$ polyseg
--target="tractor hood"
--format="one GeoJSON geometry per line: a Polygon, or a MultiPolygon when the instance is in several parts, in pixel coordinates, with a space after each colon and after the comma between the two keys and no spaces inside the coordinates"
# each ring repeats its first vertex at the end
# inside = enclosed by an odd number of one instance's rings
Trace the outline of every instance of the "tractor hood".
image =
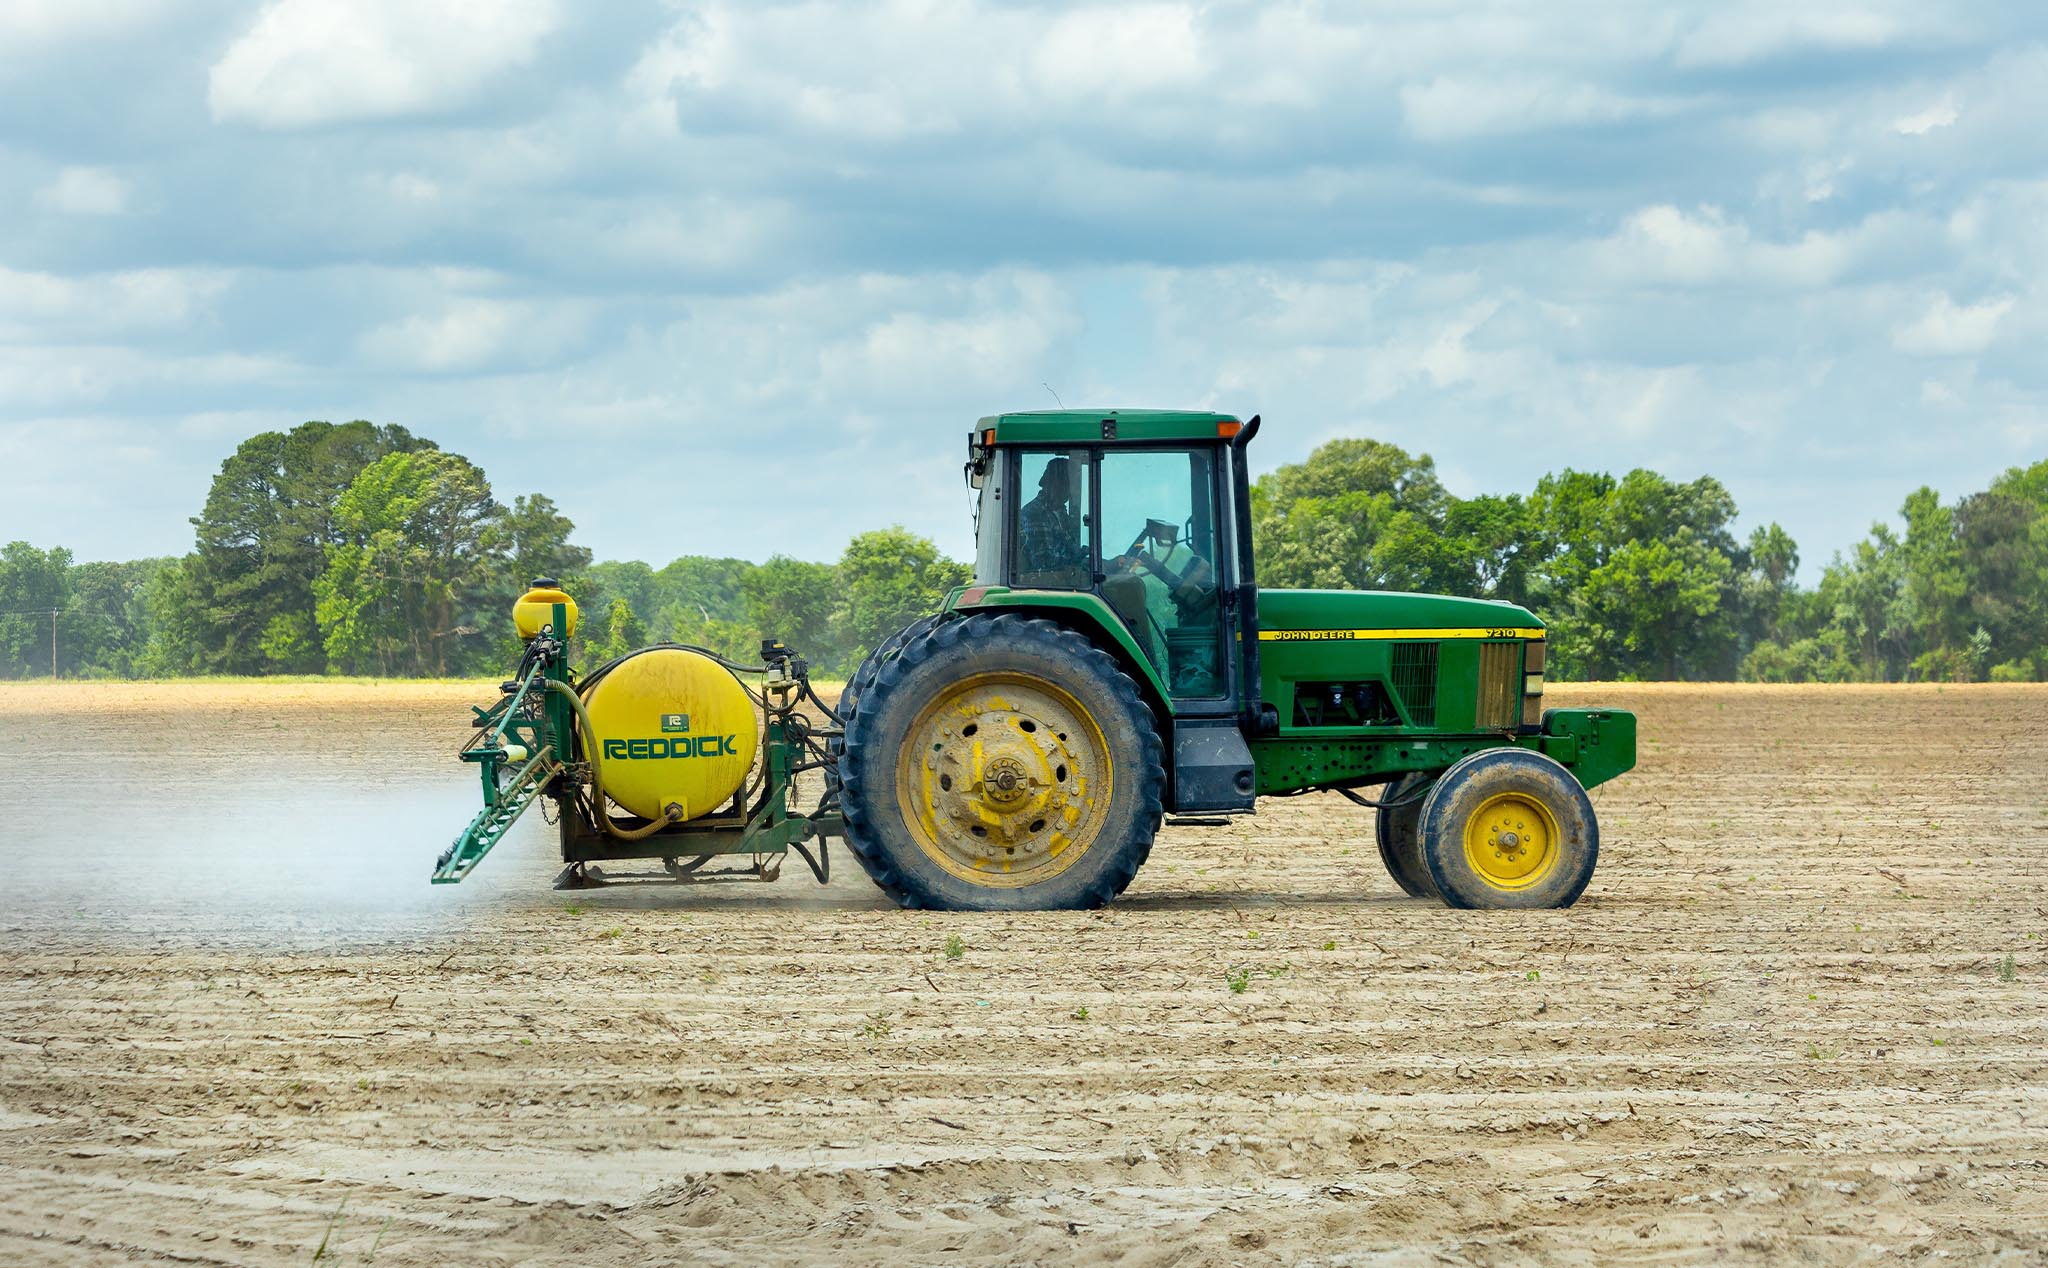
{"type": "Polygon", "coordinates": [[[1383,591],[1318,590],[1278,590],[1261,588],[1258,593],[1258,618],[1262,635],[1269,637],[1281,631],[1414,631],[1418,636],[1460,634],[1466,637],[1540,637],[1544,624],[1525,608],[1507,602],[1438,595],[1383,591]]]}

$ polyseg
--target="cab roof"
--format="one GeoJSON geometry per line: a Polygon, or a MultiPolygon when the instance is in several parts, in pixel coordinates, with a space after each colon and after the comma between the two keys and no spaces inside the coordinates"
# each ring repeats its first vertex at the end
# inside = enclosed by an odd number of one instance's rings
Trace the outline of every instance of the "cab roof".
{"type": "Polygon", "coordinates": [[[1240,423],[1234,415],[1200,411],[1137,409],[1084,410],[1070,409],[1005,413],[979,419],[973,438],[976,444],[1066,443],[1216,440],[1234,435],[1240,423]]]}

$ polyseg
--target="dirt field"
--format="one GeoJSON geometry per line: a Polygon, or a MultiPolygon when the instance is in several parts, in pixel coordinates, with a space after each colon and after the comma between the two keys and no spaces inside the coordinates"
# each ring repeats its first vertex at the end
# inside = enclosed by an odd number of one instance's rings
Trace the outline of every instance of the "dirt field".
{"type": "Polygon", "coordinates": [[[1326,796],[1275,801],[1241,827],[1170,829],[1125,902],[1095,915],[939,916],[889,910],[848,859],[824,890],[795,866],[778,885],[550,892],[552,841],[536,815],[462,887],[428,888],[429,862],[472,811],[473,787],[453,758],[468,690],[321,686],[0,688],[0,832],[9,874],[0,911],[0,1265],[301,1263],[460,1264],[832,1263],[1402,1264],[2048,1262],[2048,688],[1559,688],[1553,703],[1613,702],[1642,713],[1641,769],[1595,794],[1606,836],[1599,876],[1573,911],[1463,914],[1401,897],[1378,867],[1368,813],[1326,796]]]}

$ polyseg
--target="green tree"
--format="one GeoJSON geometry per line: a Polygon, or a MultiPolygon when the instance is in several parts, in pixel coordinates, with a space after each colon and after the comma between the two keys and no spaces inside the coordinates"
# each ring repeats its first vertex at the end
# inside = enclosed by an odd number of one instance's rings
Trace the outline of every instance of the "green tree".
{"type": "Polygon", "coordinates": [[[326,567],[315,583],[316,615],[330,660],[338,667],[357,672],[446,675],[452,666],[468,667],[464,640],[483,631],[485,622],[502,616],[481,611],[492,578],[504,564],[497,522],[501,511],[482,472],[464,458],[436,451],[394,452],[365,468],[336,502],[333,517],[343,541],[328,550],[326,567]]]}
{"type": "Polygon", "coordinates": [[[1444,529],[1452,504],[1427,455],[1411,456],[1396,445],[1369,439],[1341,439],[1319,446],[1304,463],[1286,465],[1258,479],[1252,491],[1252,518],[1260,584],[1288,588],[1447,590],[1470,593],[1479,587],[1477,562],[1466,539],[1449,537],[1444,529]]]}
{"type": "Polygon", "coordinates": [[[1537,564],[1536,545],[1538,536],[1528,504],[1519,495],[1483,495],[1453,502],[1445,518],[1445,532],[1453,540],[1453,556],[1470,562],[1477,595],[1522,604],[1529,602],[1532,571],[1537,564]]]}
{"type": "Polygon", "coordinates": [[[595,661],[602,662],[615,659],[647,644],[645,628],[626,599],[622,597],[611,599],[602,639],[591,644],[591,656],[595,661]]]}
{"type": "Polygon", "coordinates": [[[326,666],[312,585],[325,569],[327,551],[344,539],[335,511],[339,500],[361,471],[388,454],[422,451],[433,447],[402,428],[357,421],[339,425],[310,421],[288,432],[265,432],[243,442],[215,476],[203,512],[193,520],[197,532],[196,561],[187,578],[197,611],[196,667],[217,672],[258,673],[277,670],[316,672],[326,666]]]}
{"type": "Polygon", "coordinates": [[[2048,664],[2048,459],[2025,468],[2013,468],[2001,474],[1986,491],[1962,499],[1953,510],[1957,539],[1969,583],[1963,619],[1971,629],[1981,626],[1990,635],[1993,660],[2000,663],[2041,659],[2048,664]]]}
{"type": "Polygon", "coordinates": [[[749,632],[754,638],[779,637],[820,668],[841,668],[849,650],[839,637],[833,620],[839,597],[836,571],[831,565],[798,560],[778,554],[746,575],[742,586],[749,632]]]}
{"type": "Polygon", "coordinates": [[[1797,590],[1795,580],[1799,557],[1796,543],[1780,525],[1774,522],[1752,531],[1739,581],[1744,645],[1746,649],[1782,640],[1797,590]]]}
{"type": "Polygon", "coordinates": [[[71,553],[60,546],[43,551],[22,540],[0,547],[0,676],[15,678],[50,674],[53,632],[50,611],[64,609],[71,596],[70,577],[71,553]]]}
{"type": "Polygon", "coordinates": [[[124,562],[98,562],[75,565],[69,571],[69,595],[60,624],[61,661],[65,672],[84,677],[134,677],[140,672],[141,660],[152,634],[154,622],[149,600],[151,577],[173,562],[164,558],[124,562]]]}
{"type": "Polygon", "coordinates": [[[856,535],[849,543],[837,567],[841,599],[837,614],[837,638],[851,660],[858,660],[880,642],[922,616],[937,611],[947,593],[971,580],[971,567],[943,557],[933,542],[897,526],[856,535]]]}
{"type": "Polygon", "coordinates": [[[205,641],[212,633],[205,619],[204,601],[194,578],[199,565],[197,554],[167,561],[144,581],[144,602],[149,612],[148,635],[138,654],[135,672],[142,677],[167,678],[202,673],[211,661],[205,641]]]}
{"type": "Polygon", "coordinates": [[[747,560],[726,557],[685,556],[674,560],[654,574],[658,602],[657,613],[671,620],[686,614],[707,621],[738,621],[747,615],[746,581],[758,566],[747,560]]]}
{"type": "Polygon", "coordinates": [[[1531,597],[1555,630],[1552,651],[1561,677],[1726,677],[1736,670],[1740,652],[1734,612],[1737,595],[1737,548],[1729,528],[1737,511],[1731,494],[1711,476],[1682,484],[1641,468],[1618,480],[1608,475],[1567,470],[1539,481],[1528,511],[1538,536],[1531,597]]]}
{"type": "Polygon", "coordinates": [[[1967,604],[1969,582],[1952,509],[1941,504],[1936,490],[1924,486],[1908,496],[1902,508],[1907,532],[1899,547],[1909,638],[1921,653],[1960,650],[1968,644],[1971,626],[1967,604]]]}
{"type": "Polygon", "coordinates": [[[575,526],[546,495],[517,496],[509,508],[502,508],[491,520],[487,552],[498,558],[485,592],[478,596],[481,609],[476,617],[485,637],[464,642],[473,664],[511,664],[518,659],[522,646],[509,622],[509,609],[537,578],[553,578],[593,614],[606,610],[610,595],[588,578],[592,563],[591,551],[570,541],[575,526]]]}
{"type": "MultiPolygon", "coordinates": [[[[677,642],[706,649],[735,662],[746,664],[757,663],[761,637],[745,619],[729,620],[704,616],[695,610],[679,615],[671,626],[671,636],[677,642]]],[[[799,644],[797,650],[808,658],[812,655],[808,649],[799,644]]]]}
{"type": "Polygon", "coordinates": [[[1909,659],[1911,632],[1902,553],[1897,535],[1887,525],[1875,524],[1869,537],[1827,566],[1816,596],[1829,624],[1844,635],[1854,657],[1861,681],[1890,681],[1901,677],[1909,659]]]}
{"type": "Polygon", "coordinates": [[[1774,640],[1760,643],[1748,653],[1741,667],[1740,678],[1744,681],[1780,683],[1823,682],[1847,682],[1859,680],[1860,674],[1846,635],[1840,628],[1830,626],[1814,636],[1783,644],[1774,640]]]}
{"type": "Polygon", "coordinates": [[[508,605],[537,577],[551,577],[566,584],[585,575],[592,563],[591,551],[570,541],[575,526],[549,497],[537,495],[516,497],[495,521],[496,545],[503,559],[501,592],[508,605]]]}
{"type": "MultiPolygon", "coordinates": [[[[583,586],[590,603],[607,607],[613,600],[624,599],[636,613],[658,617],[662,607],[654,572],[648,564],[640,561],[604,561],[589,565],[583,572],[583,586]]],[[[587,596],[578,591],[579,602],[587,596]]]]}

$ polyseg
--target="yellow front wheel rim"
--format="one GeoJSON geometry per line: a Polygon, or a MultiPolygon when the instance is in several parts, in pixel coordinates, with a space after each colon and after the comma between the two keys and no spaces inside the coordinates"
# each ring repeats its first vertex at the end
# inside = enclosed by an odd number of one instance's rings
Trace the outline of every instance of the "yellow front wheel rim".
{"type": "Polygon", "coordinates": [[[896,783],[905,820],[924,853],[949,873],[979,886],[1014,888],[1038,883],[1064,872],[1091,848],[1102,829],[1115,777],[1106,738],[1086,708],[1066,690],[1047,680],[1019,672],[977,675],[944,688],[914,719],[900,752],[896,783]]]}
{"type": "Polygon", "coordinates": [[[1488,798],[1466,820],[1463,833],[1465,858],[1472,871],[1485,883],[1497,889],[1517,891],[1540,883],[1558,867],[1561,834],[1555,814],[1538,798],[1523,792],[1504,792],[1488,798]]]}

